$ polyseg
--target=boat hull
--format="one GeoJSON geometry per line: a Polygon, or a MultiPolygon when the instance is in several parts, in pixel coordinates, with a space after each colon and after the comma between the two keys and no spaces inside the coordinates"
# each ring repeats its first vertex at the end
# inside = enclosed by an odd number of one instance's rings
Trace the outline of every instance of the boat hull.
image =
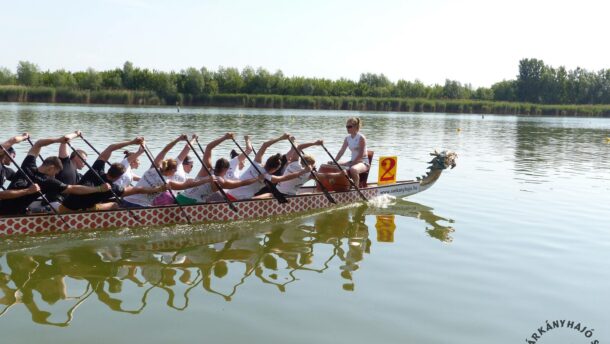
{"type": "MultiPolygon", "coordinates": [[[[362,201],[360,195],[355,191],[331,192],[338,204],[332,205],[322,193],[307,193],[288,197],[288,204],[279,204],[275,199],[249,200],[234,202],[238,212],[232,211],[226,203],[209,203],[186,206],[182,206],[183,211],[177,206],[168,206],[131,209],[131,213],[124,209],[95,212],[81,212],[62,215],[65,223],[56,215],[37,215],[0,218],[0,236],[29,235],[42,233],[61,232],[94,229],[107,229],[111,228],[149,226],[188,223],[184,213],[188,214],[191,223],[231,221],[254,219],[286,214],[298,213],[334,207],[362,201]]],[[[404,181],[393,184],[380,186],[374,185],[361,189],[362,193],[369,199],[381,195],[390,195],[398,197],[408,196],[424,190],[418,181],[404,181]]],[[[314,188],[304,188],[311,191],[314,188]]]]}

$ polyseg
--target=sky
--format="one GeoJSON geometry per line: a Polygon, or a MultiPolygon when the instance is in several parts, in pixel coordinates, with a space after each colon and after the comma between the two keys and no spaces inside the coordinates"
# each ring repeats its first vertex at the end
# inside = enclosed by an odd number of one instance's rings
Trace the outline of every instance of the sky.
{"type": "Polygon", "coordinates": [[[573,1],[529,0],[496,1],[492,0],[445,1],[441,0],[349,0],[291,0],[108,0],[68,1],[0,0],[0,66],[15,71],[19,60],[34,62],[43,70],[105,70],[121,67],[126,60],[138,67],[166,71],[178,71],[190,67],[216,69],[220,66],[242,68],[247,66],[262,67],[272,72],[280,69],[285,75],[335,79],[344,78],[358,80],[361,73],[382,73],[394,82],[400,79],[413,81],[417,79],[429,85],[443,84],[447,78],[477,87],[488,87],[497,82],[516,78],[519,62],[522,58],[537,58],[554,67],[564,66],[569,69],[580,67],[594,71],[610,68],[610,47],[607,27],[610,2],[586,0],[573,1]]]}

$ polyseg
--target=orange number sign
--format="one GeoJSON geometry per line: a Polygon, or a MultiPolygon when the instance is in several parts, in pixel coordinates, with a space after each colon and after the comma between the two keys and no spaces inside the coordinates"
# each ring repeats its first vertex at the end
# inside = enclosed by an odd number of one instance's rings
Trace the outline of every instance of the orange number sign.
{"type": "Polygon", "coordinates": [[[378,184],[392,184],[396,182],[397,160],[396,155],[391,157],[379,157],[379,163],[378,184]]]}
{"type": "Polygon", "coordinates": [[[394,242],[394,233],[396,226],[394,221],[395,217],[394,215],[376,215],[377,220],[375,226],[377,230],[377,242],[394,242]]]}

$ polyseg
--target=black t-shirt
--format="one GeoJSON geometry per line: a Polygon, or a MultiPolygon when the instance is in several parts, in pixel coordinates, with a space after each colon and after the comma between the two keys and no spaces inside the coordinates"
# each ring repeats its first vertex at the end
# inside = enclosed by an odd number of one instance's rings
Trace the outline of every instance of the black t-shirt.
{"type": "Polygon", "coordinates": [[[94,186],[98,186],[108,182],[106,177],[105,166],[105,160],[96,160],[92,166],[91,165],[92,169],[88,170],[82,177],[78,183],[79,185],[94,186]],[[98,174],[102,179],[98,178],[98,174]]]}
{"type": "Polygon", "coordinates": [[[16,176],[16,172],[10,168],[3,165],[0,165],[0,185],[3,185],[6,180],[11,181],[13,181],[15,176],[16,176]]]}
{"type": "MultiPolygon", "coordinates": [[[[74,185],[78,184],[82,176],[74,166],[69,156],[64,158],[60,158],[61,163],[62,161],[63,168],[54,178],[68,185],[74,185]]],[[[50,194],[46,196],[50,202],[63,202],[64,197],[60,194],[50,194]]]]}
{"type": "Polygon", "coordinates": [[[68,156],[64,158],[60,158],[61,162],[62,162],[63,168],[54,178],[64,183],[69,185],[73,185],[78,184],[79,180],[79,175],[70,158],[68,156]]]}
{"type": "MultiPolygon", "coordinates": [[[[36,157],[32,155],[27,155],[23,161],[21,167],[22,169],[33,182],[39,185],[42,193],[46,195],[49,194],[58,194],[64,191],[69,186],[61,182],[38,171],[36,164],[36,157]]],[[[36,193],[17,198],[3,201],[2,206],[0,210],[0,214],[24,214],[28,206],[40,196],[36,193]]],[[[19,171],[14,177],[8,189],[13,190],[25,189],[31,185],[26,177],[19,171]]]]}
{"type": "MultiPolygon", "coordinates": [[[[79,185],[94,186],[92,187],[99,186],[105,183],[109,183],[112,187],[112,191],[118,196],[122,195],[124,191],[123,187],[113,184],[108,181],[105,171],[105,160],[97,160],[92,166],[92,170],[87,171],[83,176],[79,182],[79,185]],[[100,179],[93,170],[97,172],[101,178],[101,181],[100,179]]],[[[84,195],[70,195],[66,197],[63,203],[64,206],[72,210],[90,209],[96,204],[107,201],[113,197],[113,195],[111,191],[101,193],[96,193],[84,195]]]]}

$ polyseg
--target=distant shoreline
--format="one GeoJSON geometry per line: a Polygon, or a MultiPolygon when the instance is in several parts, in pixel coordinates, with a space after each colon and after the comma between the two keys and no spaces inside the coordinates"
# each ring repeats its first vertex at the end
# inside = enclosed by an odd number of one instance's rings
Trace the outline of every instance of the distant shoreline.
{"type": "MultiPolygon", "coordinates": [[[[178,106],[200,106],[238,108],[332,110],[393,112],[447,113],[466,114],[528,115],[547,116],[610,117],[610,105],[580,105],[544,104],[456,99],[392,98],[361,97],[307,96],[277,95],[227,94],[217,94],[194,97],[184,97],[178,106]]],[[[102,105],[147,106],[163,106],[176,107],[176,104],[167,104],[152,91],[122,90],[84,90],[44,87],[0,86],[0,102],[102,105]]]]}

